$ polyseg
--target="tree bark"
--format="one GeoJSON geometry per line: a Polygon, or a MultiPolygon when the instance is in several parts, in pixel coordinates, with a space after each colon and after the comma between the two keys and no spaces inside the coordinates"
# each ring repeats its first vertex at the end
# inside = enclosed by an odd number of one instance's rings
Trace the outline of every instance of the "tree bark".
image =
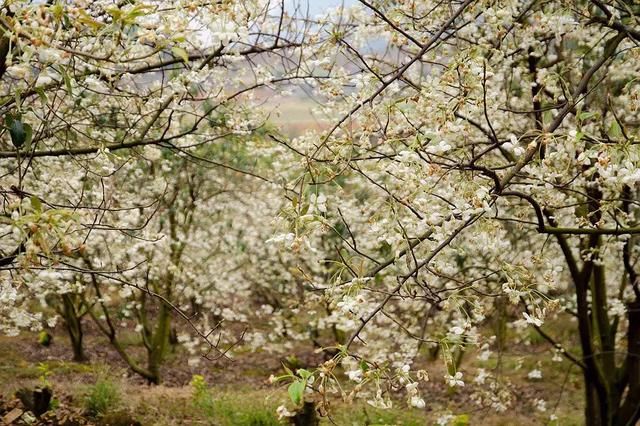
{"type": "Polygon", "coordinates": [[[68,294],[63,294],[62,297],[64,317],[65,327],[67,331],[73,352],[73,361],[78,362],[84,362],[88,360],[84,351],[83,340],[83,333],[81,319],[73,302],[72,297],[68,294]]]}

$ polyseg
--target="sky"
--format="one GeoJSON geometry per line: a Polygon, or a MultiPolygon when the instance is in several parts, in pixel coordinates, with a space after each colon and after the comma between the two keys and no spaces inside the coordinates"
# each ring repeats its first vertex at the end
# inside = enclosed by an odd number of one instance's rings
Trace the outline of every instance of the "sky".
{"type": "Polygon", "coordinates": [[[339,6],[343,4],[346,6],[352,5],[358,1],[356,0],[286,0],[285,3],[288,8],[293,8],[295,4],[302,5],[304,9],[308,3],[311,16],[318,14],[329,8],[339,6]]]}

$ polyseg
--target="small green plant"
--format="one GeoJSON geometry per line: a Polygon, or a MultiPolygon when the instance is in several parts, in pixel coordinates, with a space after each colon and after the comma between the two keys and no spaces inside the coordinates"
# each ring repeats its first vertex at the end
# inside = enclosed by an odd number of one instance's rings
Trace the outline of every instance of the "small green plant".
{"type": "Polygon", "coordinates": [[[49,380],[49,375],[50,377],[52,373],[50,369],[48,364],[44,363],[39,363],[37,367],[37,368],[39,374],[38,379],[41,385],[41,387],[46,388],[50,388],[51,384],[49,380]]]}
{"type": "Polygon", "coordinates": [[[52,398],[49,403],[49,407],[48,407],[50,411],[54,411],[58,409],[60,406],[60,400],[56,398],[52,398]]]}
{"type": "Polygon", "coordinates": [[[190,385],[193,389],[192,395],[193,401],[193,406],[206,417],[212,417],[214,414],[215,408],[214,410],[215,403],[212,395],[203,376],[199,375],[193,375],[190,385]]]}
{"type": "Polygon", "coordinates": [[[462,415],[457,415],[453,420],[453,425],[456,426],[468,426],[469,424],[469,416],[466,414],[460,414],[462,415]]]}
{"type": "Polygon", "coordinates": [[[115,384],[107,380],[99,379],[90,389],[85,399],[84,404],[86,410],[90,415],[95,416],[103,415],[112,408],[117,405],[120,399],[119,390],[115,384]]]}
{"type": "Polygon", "coordinates": [[[42,346],[47,347],[51,345],[52,339],[52,335],[48,332],[44,330],[39,333],[38,338],[38,343],[42,346]]]}

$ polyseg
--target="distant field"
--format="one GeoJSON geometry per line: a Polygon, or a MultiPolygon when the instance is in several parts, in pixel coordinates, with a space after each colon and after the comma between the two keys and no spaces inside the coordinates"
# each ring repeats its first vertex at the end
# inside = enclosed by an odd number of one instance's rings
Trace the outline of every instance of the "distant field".
{"type": "Polygon", "coordinates": [[[280,126],[284,132],[291,136],[297,136],[307,130],[315,130],[324,128],[327,125],[312,113],[313,109],[317,108],[318,104],[309,98],[300,96],[292,96],[279,100],[271,119],[274,123],[280,126]]]}

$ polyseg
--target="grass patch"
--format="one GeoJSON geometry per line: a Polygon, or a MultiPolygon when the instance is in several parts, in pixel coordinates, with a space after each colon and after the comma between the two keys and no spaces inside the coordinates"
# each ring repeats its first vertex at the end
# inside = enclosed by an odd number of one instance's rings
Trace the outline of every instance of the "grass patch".
{"type": "Polygon", "coordinates": [[[254,402],[248,404],[240,398],[224,398],[215,402],[213,408],[215,417],[221,425],[230,426],[236,425],[243,426],[276,426],[281,424],[277,418],[275,411],[275,407],[270,407],[265,404],[261,405],[254,402]]]}
{"type": "Polygon", "coordinates": [[[212,421],[216,424],[234,426],[232,425],[247,426],[266,426],[279,425],[280,423],[275,415],[275,406],[271,406],[265,403],[265,398],[256,398],[238,397],[238,395],[224,395],[223,397],[216,399],[213,391],[206,383],[202,376],[195,375],[190,383],[192,390],[192,404],[196,413],[212,421]]]}
{"type": "Polygon", "coordinates": [[[115,410],[116,406],[120,404],[121,398],[118,387],[110,381],[103,379],[99,379],[95,385],[91,386],[84,400],[84,408],[86,409],[87,413],[95,417],[103,415],[112,410],[115,410]]]}
{"type": "MultiPolygon", "coordinates": [[[[378,426],[387,425],[422,426],[428,423],[425,417],[425,413],[418,410],[408,409],[397,409],[383,410],[372,407],[365,403],[361,403],[353,407],[345,407],[336,411],[336,415],[331,417],[336,423],[342,425],[380,425],[378,426]]],[[[331,424],[329,420],[323,419],[322,424],[331,424]]]]}

